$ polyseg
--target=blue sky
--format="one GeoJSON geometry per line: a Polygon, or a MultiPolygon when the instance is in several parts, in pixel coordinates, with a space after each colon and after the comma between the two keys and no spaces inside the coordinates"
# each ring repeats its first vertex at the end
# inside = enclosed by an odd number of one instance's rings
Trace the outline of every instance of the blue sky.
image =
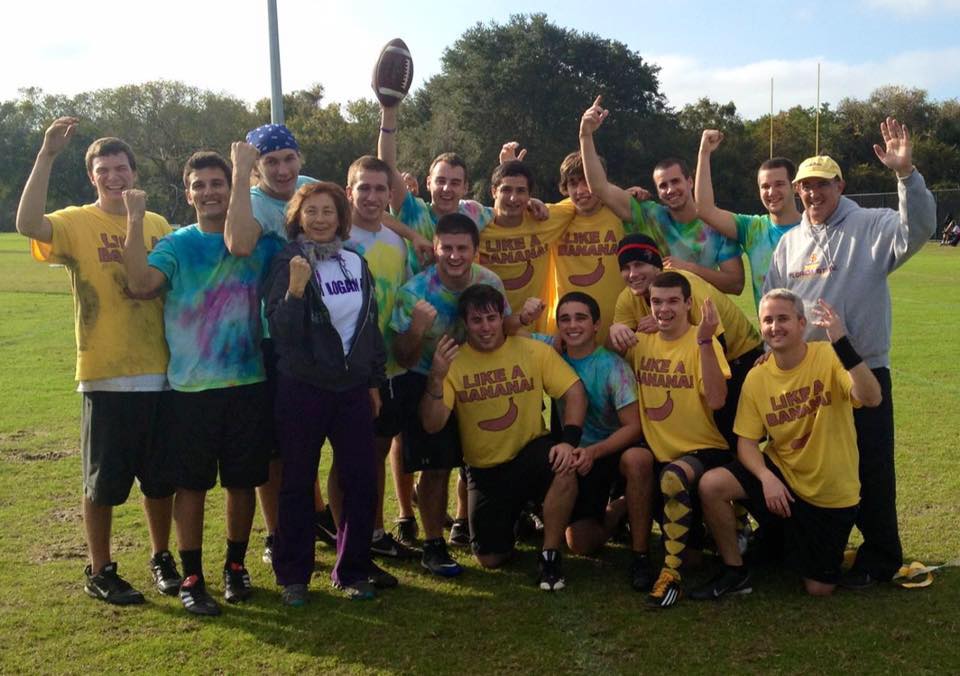
{"type": "MultiPolygon", "coordinates": [[[[878,86],[893,84],[925,88],[935,100],[960,97],[960,0],[842,0],[789,3],[672,1],[667,3],[554,1],[547,13],[553,23],[623,42],[660,68],[661,89],[676,108],[705,95],[724,103],[732,100],[743,115],[754,118],[768,109],[770,78],[774,78],[774,109],[815,105],[817,62],[821,63],[821,100],[835,104],[844,96],[865,97],[878,86]]],[[[49,92],[67,94],[160,78],[180,80],[252,101],[270,95],[265,0],[171,0],[118,4],[113,16],[98,15],[92,8],[101,4],[51,0],[6,7],[8,33],[0,43],[0,58],[7,65],[0,74],[0,99],[14,98],[19,87],[38,86],[49,92]],[[110,35],[111,21],[119,28],[110,35]]],[[[511,14],[543,11],[545,5],[520,1],[367,3],[278,0],[284,90],[289,92],[321,82],[330,100],[343,101],[370,95],[369,74],[380,47],[392,37],[403,37],[414,55],[418,83],[439,71],[442,50],[476,22],[506,21],[511,14]]]]}

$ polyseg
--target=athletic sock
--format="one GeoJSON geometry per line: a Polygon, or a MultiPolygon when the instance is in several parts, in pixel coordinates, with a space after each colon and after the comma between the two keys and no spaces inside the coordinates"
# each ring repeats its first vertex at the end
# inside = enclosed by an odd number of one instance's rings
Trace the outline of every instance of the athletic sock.
{"type": "Polygon", "coordinates": [[[248,543],[248,541],[237,542],[227,539],[226,565],[233,563],[243,566],[248,543]]]}
{"type": "Polygon", "coordinates": [[[181,560],[183,577],[185,579],[193,575],[198,576],[201,580],[203,579],[202,562],[202,549],[194,550],[179,550],[179,555],[181,560]]]}
{"type": "Polygon", "coordinates": [[[692,506],[687,477],[683,469],[669,464],[660,476],[660,488],[664,498],[663,519],[664,544],[665,550],[664,567],[671,570],[680,579],[679,569],[682,563],[683,556],[692,523],[692,506]]]}

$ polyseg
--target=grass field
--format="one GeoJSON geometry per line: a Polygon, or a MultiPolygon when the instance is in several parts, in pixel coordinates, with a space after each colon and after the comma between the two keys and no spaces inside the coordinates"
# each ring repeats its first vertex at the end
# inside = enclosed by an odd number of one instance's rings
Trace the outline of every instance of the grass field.
{"type": "MultiPolygon", "coordinates": [[[[369,603],[350,603],[332,592],[327,581],[334,554],[318,544],[317,573],[308,607],[293,611],[281,606],[270,571],[259,559],[262,525],[258,514],[248,560],[257,594],[247,606],[226,608],[222,617],[208,621],[186,616],[177,600],[157,595],[149,585],[147,536],[142,512],[136,499],[115,511],[114,550],[122,574],[149,595],[146,606],[120,609],[88,599],[81,590],[85,551],[80,518],[79,398],[73,384],[74,353],[72,305],[65,271],[31,262],[24,239],[0,234],[0,351],[3,367],[0,400],[0,673],[210,672],[595,673],[818,673],[960,672],[960,569],[946,569],[926,590],[908,591],[891,586],[824,599],[805,598],[798,580],[787,573],[759,570],[753,595],[712,604],[683,603],[668,611],[650,611],[625,582],[628,551],[611,545],[598,558],[566,558],[567,590],[550,596],[533,586],[534,545],[524,546],[517,561],[502,571],[485,572],[469,561],[463,577],[449,582],[421,575],[417,563],[383,564],[401,579],[401,587],[369,603]]],[[[957,335],[960,330],[960,251],[930,245],[891,278],[894,307],[893,375],[896,409],[900,525],[907,561],[942,562],[960,556],[960,440],[957,335]]],[[[206,531],[206,566],[214,593],[222,592],[217,576],[225,541],[220,490],[210,495],[206,531]]],[[[710,564],[687,579],[695,582],[713,571],[710,564]]],[[[753,313],[748,290],[739,301],[753,313]]]]}

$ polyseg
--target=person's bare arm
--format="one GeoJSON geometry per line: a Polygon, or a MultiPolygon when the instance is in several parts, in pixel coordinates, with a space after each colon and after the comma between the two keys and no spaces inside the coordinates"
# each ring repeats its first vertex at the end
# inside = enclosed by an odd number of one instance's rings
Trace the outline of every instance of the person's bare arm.
{"type": "Polygon", "coordinates": [[[390,167],[391,173],[390,181],[391,187],[391,206],[395,211],[399,211],[406,196],[407,190],[401,174],[397,168],[396,137],[398,122],[398,106],[387,107],[381,106],[381,125],[378,138],[378,157],[390,167]]]}
{"type": "Polygon", "coordinates": [[[723,138],[723,133],[717,130],[708,129],[703,131],[699,152],[695,178],[695,185],[694,196],[699,217],[706,223],[725,236],[736,241],[738,236],[734,213],[718,208],[715,203],[710,162],[712,153],[720,144],[723,138]]]}
{"type": "Polygon", "coordinates": [[[642,438],[642,429],[639,408],[635,401],[618,410],[618,417],[621,426],[612,434],[606,438],[594,444],[577,449],[577,472],[584,476],[590,472],[596,460],[626,448],[642,438]]]}
{"type": "MultiPolygon", "coordinates": [[[[865,361],[861,360],[851,368],[844,364],[852,380],[851,396],[866,407],[877,407],[882,401],[882,391],[879,382],[865,361]]],[[[813,320],[814,325],[825,330],[829,339],[838,351],[838,355],[843,353],[837,345],[846,338],[848,345],[848,352],[853,350],[848,338],[845,326],[840,316],[833,307],[821,298],[814,310],[817,316],[813,320]]],[[[854,352],[853,357],[859,359],[859,355],[854,352]]]]}
{"type": "Polygon", "coordinates": [[[411,310],[411,321],[407,331],[396,335],[393,344],[395,358],[400,365],[405,368],[411,368],[415,366],[420,357],[424,336],[435,320],[437,313],[436,309],[426,300],[419,299],[411,310]]]}
{"type": "Polygon", "coordinates": [[[250,192],[250,174],[260,154],[256,147],[244,141],[235,141],[231,145],[232,177],[232,185],[224,231],[224,241],[230,253],[235,256],[244,257],[252,254],[262,233],[262,226],[253,216],[250,192]]]}
{"type": "Polygon", "coordinates": [[[713,337],[719,322],[718,314],[711,300],[708,298],[704,300],[701,312],[701,321],[697,330],[697,339],[701,364],[701,371],[704,387],[704,399],[711,410],[719,410],[724,406],[727,395],[727,387],[726,380],[719,364],[713,345],[713,337]]]}
{"type": "Polygon", "coordinates": [[[600,106],[601,99],[599,95],[593,105],[585,111],[581,119],[579,137],[582,160],[586,180],[591,191],[596,196],[622,220],[632,220],[631,195],[624,190],[608,181],[606,173],[601,163],[595,147],[593,135],[610,113],[600,106]]]}
{"type": "Polygon", "coordinates": [[[56,158],[68,144],[75,134],[79,120],[74,117],[59,117],[46,130],[43,142],[22,193],[16,217],[16,229],[20,234],[44,243],[51,243],[53,238],[52,224],[44,215],[51,171],[56,158]]]}
{"type": "Polygon", "coordinates": [[[434,261],[433,243],[428,240],[417,232],[392,216],[385,213],[382,218],[382,224],[400,237],[411,242],[418,260],[423,267],[434,261]]]}
{"type": "Polygon", "coordinates": [[[517,335],[527,330],[540,316],[545,309],[545,305],[541,299],[534,297],[526,299],[520,311],[504,317],[503,324],[505,335],[517,335]]]}
{"type": "Polygon", "coordinates": [[[424,431],[432,434],[442,430],[451,415],[452,409],[448,408],[443,399],[444,380],[459,349],[455,341],[445,334],[438,342],[424,392],[420,402],[419,411],[424,431]]]}
{"type": "Polygon", "coordinates": [[[692,272],[710,283],[722,292],[738,296],[743,290],[745,282],[745,273],[741,257],[737,256],[730,258],[719,263],[718,269],[710,268],[672,256],[663,259],[665,269],[677,269],[692,272]]]}
{"type": "Polygon", "coordinates": [[[130,292],[139,297],[149,297],[157,294],[166,283],[167,279],[164,273],[148,264],[143,231],[143,222],[145,214],[146,195],[144,191],[136,189],[130,189],[123,192],[123,199],[127,213],[127,234],[123,254],[123,262],[127,277],[127,286],[130,292]]]}
{"type": "Polygon", "coordinates": [[[790,517],[790,509],[789,504],[795,500],[786,485],[771,471],[767,468],[757,440],[748,439],[742,436],[738,438],[737,454],[738,460],[761,482],[767,507],[772,513],[785,518],[790,517]]]}

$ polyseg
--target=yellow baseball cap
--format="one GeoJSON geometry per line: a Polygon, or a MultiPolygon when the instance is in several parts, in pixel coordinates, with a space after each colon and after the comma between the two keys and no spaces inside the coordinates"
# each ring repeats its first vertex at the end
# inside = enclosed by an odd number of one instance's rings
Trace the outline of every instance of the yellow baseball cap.
{"type": "Polygon", "coordinates": [[[830,180],[836,178],[843,180],[842,172],[839,166],[830,156],[823,155],[821,156],[815,156],[805,159],[801,164],[794,179],[794,184],[807,178],[821,178],[830,180]]]}

